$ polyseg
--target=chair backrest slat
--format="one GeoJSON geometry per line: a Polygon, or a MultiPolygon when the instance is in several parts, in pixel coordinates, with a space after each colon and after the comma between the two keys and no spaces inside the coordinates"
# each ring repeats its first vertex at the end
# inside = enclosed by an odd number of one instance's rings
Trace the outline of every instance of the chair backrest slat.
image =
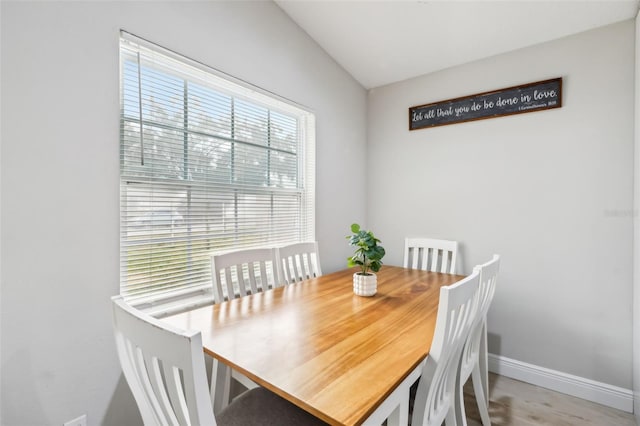
{"type": "Polygon", "coordinates": [[[121,344],[124,348],[125,355],[128,365],[122,364],[123,371],[135,397],[143,399],[151,409],[150,416],[157,419],[157,423],[168,423],[167,402],[162,394],[158,394],[153,384],[152,378],[148,373],[147,361],[142,350],[131,341],[119,336],[122,340],[121,344]],[[139,388],[137,397],[134,387],[139,388]],[[127,375],[127,370],[132,371],[127,375]]]}
{"type": "MultiPolygon", "coordinates": [[[[187,424],[190,418],[194,418],[187,405],[185,396],[181,391],[180,371],[173,366],[166,366],[163,370],[166,382],[166,386],[168,391],[168,395],[171,405],[174,409],[176,418],[178,424],[187,424]]],[[[158,374],[160,374],[160,369],[158,369],[158,374]]],[[[183,391],[188,392],[188,388],[183,391]]]]}
{"type": "Polygon", "coordinates": [[[141,371],[144,371],[144,377],[149,377],[149,385],[151,389],[150,393],[156,401],[162,413],[162,417],[169,423],[174,424],[183,419],[182,412],[175,412],[171,409],[172,405],[170,394],[175,391],[172,383],[167,383],[166,387],[158,360],[155,356],[148,353],[141,354],[139,367],[141,371]]]}
{"type": "Polygon", "coordinates": [[[458,245],[457,241],[442,240],[427,238],[405,238],[404,259],[403,265],[408,268],[426,270],[434,272],[449,273],[456,273],[458,245]]]}

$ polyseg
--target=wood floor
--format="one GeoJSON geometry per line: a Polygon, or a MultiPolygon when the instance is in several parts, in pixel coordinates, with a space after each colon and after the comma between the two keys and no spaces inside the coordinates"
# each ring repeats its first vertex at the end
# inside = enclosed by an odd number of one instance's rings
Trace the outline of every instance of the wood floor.
{"type": "MultiPolygon", "coordinates": [[[[490,374],[490,397],[489,412],[492,424],[496,426],[539,426],[543,425],[556,426],[636,426],[634,416],[628,413],[584,400],[501,376],[490,374]]],[[[478,426],[482,424],[478,413],[470,379],[465,386],[465,406],[469,426],[478,426]]]]}

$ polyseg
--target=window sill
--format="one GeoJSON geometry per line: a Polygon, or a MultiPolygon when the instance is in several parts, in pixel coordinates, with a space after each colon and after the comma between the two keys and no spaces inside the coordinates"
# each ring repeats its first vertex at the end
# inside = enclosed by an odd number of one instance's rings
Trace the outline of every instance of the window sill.
{"type": "Polygon", "coordinates": [[[196,294],[187,295],[177,298],[173,298],[166,300],[160,300],[151,304],[141,304],[134,307],[156,318],[160,318],[176,314],[214,303],[213,294],[210,292],[199,292],[196,294]]]}

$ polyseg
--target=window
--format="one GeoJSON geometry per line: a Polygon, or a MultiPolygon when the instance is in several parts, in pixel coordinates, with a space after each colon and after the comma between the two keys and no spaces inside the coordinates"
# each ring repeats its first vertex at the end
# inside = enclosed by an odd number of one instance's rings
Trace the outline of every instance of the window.
{"type": "Polygon", "coordinates": [[[123,32],[120,41],[121,95],[120,159],[121,217],[120,237],[121,293],[130,303],[142,306],[177,297],[211,292],[210,257],[212,253],[244,248],[281,245],[315,239],[314,228],[315,121],[312,114],[278,97],[123,32]]]}

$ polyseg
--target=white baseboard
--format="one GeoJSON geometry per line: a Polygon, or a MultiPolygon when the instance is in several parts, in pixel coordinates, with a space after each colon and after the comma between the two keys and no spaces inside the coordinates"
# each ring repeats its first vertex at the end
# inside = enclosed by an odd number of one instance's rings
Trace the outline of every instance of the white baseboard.
{"type": "Polygon", "coordinates": [[[558,371],[549,369],[493,354],[488,354],[488,371],[511,378],[597,403],[631,413],[633,412],[633,391],[558,371]]]}

